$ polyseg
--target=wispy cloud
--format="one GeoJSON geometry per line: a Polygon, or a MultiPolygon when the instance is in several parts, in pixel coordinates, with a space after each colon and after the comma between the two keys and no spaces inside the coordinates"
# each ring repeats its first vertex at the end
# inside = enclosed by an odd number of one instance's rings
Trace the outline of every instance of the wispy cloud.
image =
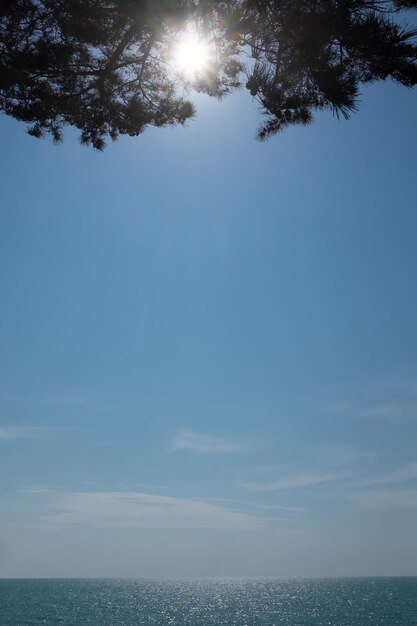
{"type": "Polygon", "coordinates": [[[396,423],[408,420],[415,408],[395,403],[386,403],[388,404],[383,404],[360,408],[356,408],[355,412],[355,416],[359,418],[379,421],[389,423],[396,423]]]}
{"type": "Polygon", "coordinates": [[[321,402],[322,409],[328,413],[335,413],[348,416],[357,419],[364,419],[377,421],[388,424],[398,424],[405,423],[415,420],[417,416],[417,383],[413,380],[386,380],[374,385],[368,385],[364,388],[359,388],[350,391],[348,398],[340,399],[334,399],[329,401],[321,402]]]}
{"type": "Polygon", "coordinates": [[[388,387],[395,392],[409,396],[413,396],[417,397],[417,380],[414,378],[396,378],[384,383],[384,387],[388,387]]]}
{"type": "Polygon", "coordinates": [[[354,503],[366,508],[396,509],[401,508],[417,508],[417,490],[407,490],[401,489],[399,490],[366,490],[349,495],[349,500],[354,503]]]}
{"type": "Polygon", "coordinates": [[[207,435],[194,433],[187,431],[180,431],[173,439],[171,443],[172,450],[190,450],[197,453],[206,454],[241,452],[248,448],[240,443],[225,441],[218,438],[207,435]]]}
{"type": "Polygon", "coordinates": [[[406,508],[413,508],[417,507],[417,489],[411,488],[404,488],[400,483],[406,483],[417,480],[417,462],[413,462],[390,472],[380,474],[379,476],[372,476],[359,481],[353,485],[354,491],[347,494],[348,500],[365,508],[383,508],[387,509],[406,508]],[[378,488],[389,485],[399,485],[388,489],[378,488]]]}
{"type": "Polygon", "coordinates": [[[374,476],[360,481],[359,486],[364,486],[362,487],[397,483],[409,481],[417,479],[417,462],[413,462],[391,472],[382,474],[379,476],[374,476]]]}
{"type": "Polygon", "coordinates": [[[312,486],[320,484],[325,482],[339,480],[347,477],[347,473],[344,473],[340,472],[328,473],[307,473],[290,475],[280,480],[268,482],[239,482],[240,486],[253,491],[262,492],[267,492],[312,486]]]}
{"type": "Polygon", "coordinates": [[[278,510],[288,512],[296,512],[298,513],[306,511],[303,507],[299,507],[280,505],[258,504],[252,501],[234,499],[218,498],[204,498],[205,501],[209,501],[222,502],[232,503],[249,507],[253,509],[262,510],[278,510]]]}
{"type": "Polygon", "coordinates": [[[302,513],[306,510],[302,507],[283,506],[279,505],[258,505],[258,508],[262,510],[276,510],[286,512],[302,513]]]}
{"type": "Polygon", "coordinates": [[[28,490],[35,495],[47,497],[47,508],[56,509],[54,513],[44,516],[43,521],[49,524],[74,524],[92,527],[180,529],[256,529],[262,527],[264,518],[243,513],[199,499],[188,499],[133,492],[64,492],[41,489],[28,490]]]}
{"type": "Polygon", "coordinates": [[[22,440],[26,439],[39,440],[47,440],[53,438],[55,431],[55,429],[45,427],[9,426],[0,426],[0,440],[22,440]]]}
{"type": "Polygon", "coordinates": [[[338,401],[326,402],[321,405],[326,413],[333,413],[357,419],[373,420],[389,424],[395,424],[409,421],[416,414],[416,407],[414,402],[387,401],[382,401],[357,403],[345,401],[338,401]]]}

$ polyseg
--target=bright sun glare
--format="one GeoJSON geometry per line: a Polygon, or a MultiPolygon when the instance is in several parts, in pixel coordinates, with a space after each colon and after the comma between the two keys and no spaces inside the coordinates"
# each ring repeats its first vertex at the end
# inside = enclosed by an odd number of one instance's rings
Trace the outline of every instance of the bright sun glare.
{"type": "Polygon", "coordinates": [[[205,41],[195,33],[187,33],[182,35],[175,48],[173,58],[175,69],[189,78],[193,78],[197,74],[202,73],[208,67],[210,58],[209,47],[205,41]]]}

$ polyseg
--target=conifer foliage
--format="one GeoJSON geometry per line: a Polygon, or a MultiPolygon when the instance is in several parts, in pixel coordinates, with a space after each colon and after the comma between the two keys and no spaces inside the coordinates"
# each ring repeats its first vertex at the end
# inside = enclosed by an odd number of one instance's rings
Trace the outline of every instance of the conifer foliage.
{"type": "Polygon", "coordinates": [[[220,98],[239,87],[242,80],[248,91],[259,103],[265,119],[259,129],[258,138],[264,139],[292,124],[307,124],[316,110],[328,109],[347,118],[356,108],[360,84],[390,78],[410,88],[417,83],[417,32],[403,23],[403,12],[417,7],[417,0],[378,1],[354,0],[0,0],[0,110],[26,123],[30,134],[39,137],[49,131],[56,142],[61,140],[63,126],[71,125],[79,129],[81,142],[102,150],[107,138],[116,139],[119,134],[138,135],[149,125],[160,126],[183,124],[196,113],[187,95],[193,89],[220,98]],[[171,64],[173,48],[181,33],[191,29],[209,40],[214,49],[209,65],[191,78],[177,73],[171,64]]]}

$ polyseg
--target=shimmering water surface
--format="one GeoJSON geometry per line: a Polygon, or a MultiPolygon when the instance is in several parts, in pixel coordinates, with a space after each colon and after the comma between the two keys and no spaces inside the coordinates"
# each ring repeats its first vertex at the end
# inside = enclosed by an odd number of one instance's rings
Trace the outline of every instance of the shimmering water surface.
{"type": "Polygon", "coordinates": [[[417,578],[356,578],[358,579],[300,580],[224,579],[168,581],[124,580],[0,580],[0,626],[64,625],[123,626],[149,625],[210,626],[226,625],[235,626],[330,626],[417,625],[417,578]]]}

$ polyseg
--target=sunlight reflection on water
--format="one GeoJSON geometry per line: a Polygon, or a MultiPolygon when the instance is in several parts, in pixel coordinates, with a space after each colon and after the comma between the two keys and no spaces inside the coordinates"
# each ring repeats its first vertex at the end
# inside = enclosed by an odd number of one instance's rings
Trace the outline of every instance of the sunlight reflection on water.
{"type": "Polygon", "coordinates": [[[212,579],[167,581],[129,580],[0,580],[0,623],[9,626],[32,626],[41,623],[47,626],[62,624],[73,626],[83,625],[102,626],[174,625],[183,626],[347,626],[392,625],[413,626],[417,624],[417,578],[380,578],[376,579],[282,580],[252,579],[212,579]]]}

